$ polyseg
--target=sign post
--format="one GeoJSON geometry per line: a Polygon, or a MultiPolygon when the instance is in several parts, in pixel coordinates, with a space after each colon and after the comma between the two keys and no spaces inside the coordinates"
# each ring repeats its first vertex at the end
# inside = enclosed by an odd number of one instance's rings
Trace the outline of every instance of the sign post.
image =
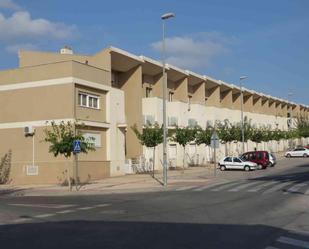
{"type": "Polygon", "coordinates": [[[73,151],[75,159],[75,166],[76,164],[74,176],[75,185],[77,188],[78,178],[79,178],[78,175],[78,153],[82,152],[81,151],[81,141],[79,140],[74,140],[73,145],[73,151]]]}
{"type": "Polygon", "coordinates": [[[215,130],[212,134],[211,139],[211,148],[213,148],[213,153],[214,169],[214,177],[216,177],[216,166],[217,168],[216,163],[216,149],[219,148],[219,137],[216,131],[215,130]]]}

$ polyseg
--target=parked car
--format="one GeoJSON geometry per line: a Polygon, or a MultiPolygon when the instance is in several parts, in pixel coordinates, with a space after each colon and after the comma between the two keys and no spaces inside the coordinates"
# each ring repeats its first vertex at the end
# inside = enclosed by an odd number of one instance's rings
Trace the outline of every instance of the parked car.
{"type": "Polygon", "coordinates": [[[242,160],[242,159],[238,157],[234,157],[228,156],[229,157],[224,157],[224,158],[220,160],[218,164],[222,172],[223,171],[227,169],[241,169],[247,171],[254,170],[258,168],[257,164],[252,162],[242,160]]]}
{"type": "Polygon", "coordinates": [[[271,166],[270,158],[269,156],[269,152],[265,151],[250,151],[245,153],[240,157],[244,160],[256,163],[259,167],[259,169],[265,169],[268,167],[266,166],[271,166]]]}
{"type": "Polygon", "coordinates": [[[277,161],[275,155],[271,153],[269,153],[269,160],[271,164],[270,166],[273,167],[275,166],[277,161]]]}
{"type": "Polygon", "coordinates": [[[309,155],[309,149],[305,148],[301,148],[299,147],[292,150],[288,150],[285,154],[285,157],[308,157],[309,155]]]}

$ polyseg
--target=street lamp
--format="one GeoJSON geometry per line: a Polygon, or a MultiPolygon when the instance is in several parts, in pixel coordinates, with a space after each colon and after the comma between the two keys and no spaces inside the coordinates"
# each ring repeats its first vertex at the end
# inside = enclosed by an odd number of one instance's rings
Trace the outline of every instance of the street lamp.
{"type": "Polygon", "coordinates": [[[167,81],[165,63],[165,20],[175,17],[175,13],[166,13],[161,16],[162,24],[162,55],[163,75],[163,182],[164,186],[167,186],[167,133],[166,114],[166,105],[167,81]]]}
{"type": "Polygon", "coordinates": [[[241,126],[242,142],[242,153],[246,152],[245,151],[244,146],[244,125],[243,108],[243,93],[242,84],[242,80],[244,80],[248,78],[248,76],[241,76],[239,81],[240,85],[241,97],[241,126]]]}

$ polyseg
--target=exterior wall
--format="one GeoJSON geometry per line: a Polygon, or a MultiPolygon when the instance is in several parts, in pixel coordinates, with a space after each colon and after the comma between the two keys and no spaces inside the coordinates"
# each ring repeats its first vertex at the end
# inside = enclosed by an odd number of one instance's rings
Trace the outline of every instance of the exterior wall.
{"type": "Polygon", "coordinates": [[[0,155],[2,157],[11,150],[11,171],[10,176],[11,184],[34,184],[38,183],[42,184],[55,183],[59,183],[65,174],[65,170],[72,172],[72,160],[61,157],[55,158],[52,154],[48,153],[48,144],[41,141],[45,138],[43,133],[44,127],[35,127],[35,136],[31,137],[25,137],[23,127],[19,128],[7,129],[1,129],[0,132],[1,141],[5,141],[5,143],[0,143],[0,155]],[[26,176],[26,165],[32,165],[33,160],[34,158],[34,165],[38,165],[39,176],[26,176]],[[34,153],[33,150],[33,140],[34,142],[34,153]]]}
{"type": "Polygon", "coordinates": [[[247,112],[252,112],[253,110],[253,96],[251,95],[246,95],[248,96],[243,96],[243,101],[244,99],[243,103],[244,111],[247,112]]]}
{"type": "Polygon", "coordinates": [[[135,134],[131,128],[135,123],[139,129],[143,128],[142,127],[142,90],[141,86],[142,78],[142,70],[141,65],[132,69],[127,72],[120,74],[120,85],[121,85],[120,89],[124,91],[125,105],[125,111],[126,121],[128,128],[126,134],[126,157],[129,158],[137,157],[141,154],[142,148],[135,134]]]}
{"type": "Polygon", "coordinates": [[[73,60],[83,63],[87,60],[88,60],[88,56],[78,55],[72,54],[48,53],[50,52],[29,51],[20,51],[18,55],[19,55],[19,67],[27,67],[45,64],[47,64],[66,61],[73,60]]]}
{"type": "Polygon", "coordinates": [[[188,78],[184,78],[174,83],[174,100],[176,101],[187,102],[188,100],[188,78]]]}
{"type": "Polygon", "coordinates": [[[74,159],[67,159],[61,156],[56,158],[48,152],[49,145],[43,141],[45,136],[43,131],[47,120],[64,121],[72,121],[76,120],[89,121],[83,129],[101,134],[101,146],[93,152],[79,156],[78,175],[82,181],[97,179],[114,175],[124,174],[124,137],[126,124],[124,109],[124,91],[112,88],[107,83],[106,71],[75,62],[64,62],[49,65],[30,67],[0,72],[0,103],[2,107],[0,111],[0,140],[6,142],[0,144],[0,158],[11,151],[11,184],[47,184],[62,183],[76,171],[74,159]],[[86,108],[78,106],[78,90],[100,96],[100,110],[86,108]],[[34,138],[24,136],[24,126],[32,126],[35,130],[34,138]],[[38,175],[27,175],[27,165],[34,165],[38,167],[38,175]],[[34,151],[32,146],[34,140],[34,151]]]}
{"type": "Polygon", "coordinates": [[[252,111],[256,113],[263,113],[262,110],[262,99],[259,97],[255,98],[253,98],[253,107],[252,111]]]}
{"type": "Polygon", "coordinates": [[[123,91],[115,88],[111,88],[111,89],[107,94],[107,103],[111,103],[107,107],[107,122],[110,123],[110,127],[107,131],[107,160],[110,161],[110,175],[112,176],[121,175],[125,174],[125,135],[128,128],[126,123],[125,114],[125,95],[123,91]]]}
{"type": "MultiPolygon", "coordinates": [[[[192,104],[189,111],[187,107],[187,103],[176,101],[171,102],[167,102],[167,117],[173,117],[177,118],[179,127],[184,127],[188,126],[188,119],[194,119],[197,121],[198,125],[205,129],[207,125],[214,125],[216,121],[223,121],[226,119],[233,123],[240,123],[241,111],[228,108],[223,108],[212,106],[208,106],[197,104],[192,104]]],[[[247,117],[250,122],[258,127],[267,126],[272,129],[278,128],[283,130],[287,129],[287,117],[278,117],[271,115],[249,112],[244,112],[244,116],[247,117]]],[[[162,115],[162,98],[153,97],[151,98],[143,98],[143,115],[149,115],[153,116],[155,121],[162,125],[163,120],[162,115]]],[[[193,144],[187,146],[186,151],[186,155],[188,162],[193,161],[205,162],[211,160],[210,148],[207,148],[203,145],[198,146],[193,144]],[[196,154],[194,157],[190,154],[196,154]]],[[[218,157],[223,156],[227,153],[235,153],[235,155],[241,152],[241,142],[237,145],[221,145],[221,148],[218,153],[218,157]]],[[[168,149],[172,145],[176,145],[177,157],[174,159],[169,159],[171,165],[182,165],[183,155],[183,148],[177,144],[169,141],[168,149]]],[[[162,159],[162,145],[159,145],[156,151],[156,169],[161,169],[162,166],[160,162],[162,159]]],[[[146,157],[151,158],[152,156],[152,151],[144,147],[143,152],[146,157]]],[[[253,150],[256,146],[256,144],[248,142],[248,149],[253,150]]],[[[272,147],[270,151],[276,151],[276,147],[272,147]]]]}
{"type": "Polygon", "coordinates": [[[69,118],[73,117],[73,105],[72,96],[73,86],[69,82],[67,84],[52,86],[30,88],[5,91],[0,91],[0,104],[1,108],[0,111],[1,123],[40,120],[49,120],[54,119],[69,118]]]}
{"type": "Polygon", "coordinates": [[[220,92],[220,97],[221,107],[226,108],[231,108],[233,103],[232,94],[232,90],[225,90],[227,91],[220,92]]]}
{"type": "Polygon", "coordinates": [[[201,82],[203,83],[199,83],[193,86],[192,87],[192,104],[199,104],[204,105],[205,103],[205,82],[201,82]]]}
{"type": "Polygon", "coordinates": [[[233,93],[232,96],[232,103],[231,108],[235,110],[241,110],[241,93],[239,92],[237,93],[233,93]]]}
{"type": "MultiPolygon", "coordinates": [[[[218,86],[208,89],[207,87],[206,92],[205,95],[207,99],[206,101],[206,105],[209,106],[213,106],[220,107],[220,87],[218,86]]],[[[207,82],[206,81],[206,86],[207,86],[207,82]]]]}

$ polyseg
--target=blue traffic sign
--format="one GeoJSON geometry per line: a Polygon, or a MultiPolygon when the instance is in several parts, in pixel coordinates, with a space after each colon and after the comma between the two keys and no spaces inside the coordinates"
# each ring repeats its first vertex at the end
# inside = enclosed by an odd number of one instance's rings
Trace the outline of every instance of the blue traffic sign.
{"type": "Polygon", "coordinates": [[[74,140],[73,145],[73,152],[76,153],[80,153],[81,149],[81,141],[79,140],[74,140]]]}

